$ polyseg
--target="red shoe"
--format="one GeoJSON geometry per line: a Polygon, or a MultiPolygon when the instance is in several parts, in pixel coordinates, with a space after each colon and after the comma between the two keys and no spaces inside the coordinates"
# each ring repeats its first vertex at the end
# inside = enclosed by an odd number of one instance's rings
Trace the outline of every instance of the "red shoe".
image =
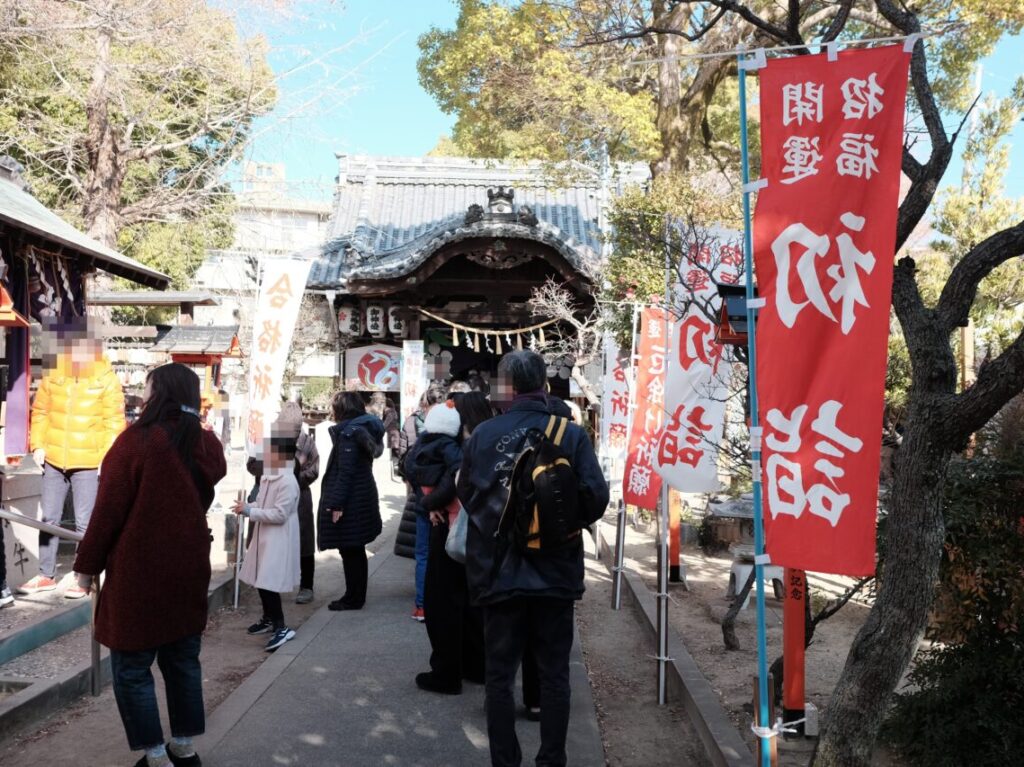
{"type": "Polygon", "coordinates": [[[411,618],[416,621],[421,623],[425,621],[425,616],[423,608],[417,606],[412,613],[411,618]]]}

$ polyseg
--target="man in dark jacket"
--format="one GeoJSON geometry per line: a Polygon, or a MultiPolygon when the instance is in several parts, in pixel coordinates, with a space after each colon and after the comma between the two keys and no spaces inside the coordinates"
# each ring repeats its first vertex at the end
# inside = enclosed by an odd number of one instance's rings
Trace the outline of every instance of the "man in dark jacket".
{"type": "MultiPolygon", "coordinates": [[[[517,351],[504,356],[498,373],[509,379],[516,398],[507,412],[480,425],[464,448],[464,456],[458,482],[458,495],[470,518],[467,540],[467,575],[472,602],[484,608],[486,655],[486,704],[492,766],[519,767],[522,757],[515,731],[514,679],[526,646],[533,648],[539,672],[541,692],[541,746],[536,758],[536,765],[566,765],[565,745],[570,712],[569,657],[574,634],[573,605],[584,593],[583,540],[556,550],[524,557],[517,549],[495,536],[508,499],[511,474],[517,458],[535,433],[544,431],[552,414],[563,418],[565,407],[545,393],[546,365],[541,355],[528,351],[517,351]]],[[[592,446],[581,427],[568,423],[561,444],[578,479],[581,522],[589,524],[602,517],[609,499],[608,488],[592,446]]]]}

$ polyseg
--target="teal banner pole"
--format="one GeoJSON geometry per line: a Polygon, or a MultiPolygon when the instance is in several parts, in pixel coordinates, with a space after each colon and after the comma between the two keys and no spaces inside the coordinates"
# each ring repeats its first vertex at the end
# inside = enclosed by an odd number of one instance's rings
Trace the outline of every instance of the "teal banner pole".
{"type": "MultiPolygon", "coordinates": [[[[738,55],[740,118],[740,137],[743,191],[745,285],[747,303],[746,310],[748,331],[748,382],[751,436],[751,463],[753,479],[756,605],[757,615],[758,675],[759,704],[757,726],[769,728],[774,724],[768,721],[769,713],[764,574],[763,564],[764,546],[761,471],[761,450],[757,387],[756,311],[752,304],[754,297],[751,212],[749,203],[751,199],[747,129],[745,52],[738,55]]],[[[761,728],[759,735],[761,742],[761,767],[771,767],[771,737],[761,728]]]]}

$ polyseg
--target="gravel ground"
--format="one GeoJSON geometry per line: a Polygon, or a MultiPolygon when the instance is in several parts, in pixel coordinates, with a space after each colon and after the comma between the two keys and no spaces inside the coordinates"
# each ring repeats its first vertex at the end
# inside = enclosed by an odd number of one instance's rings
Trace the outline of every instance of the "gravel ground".
{"type": "Polygon", "coordinates": [[[656,698],[656,666],[653,656],[656,649],[627,603],[618,611],[610,610],[611,582],[604,564],[588,557],[587,564],[587,592],[576,609],[584,656],[592,686],[608,765],[612,767],[700,767],[709,763],[700,741],[681,706],[658,706],[656,698]]]}

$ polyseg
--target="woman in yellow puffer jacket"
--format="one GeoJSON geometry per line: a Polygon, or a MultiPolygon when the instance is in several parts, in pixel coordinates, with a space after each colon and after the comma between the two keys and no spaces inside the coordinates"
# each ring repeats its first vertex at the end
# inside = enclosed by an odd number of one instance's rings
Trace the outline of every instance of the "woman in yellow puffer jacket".
{"type": "MultiPolygon", "coordinates": [[[[32,405],[31,422],[31,446],[36,461],[43,469],[40,503],[43,521],[59,525],[68,488],[73,489],[76,530],[84,534],[93,509],[98,483],[98,470],[107,451],[125,427],[124,398],[120,382],[102,353],[102,342],[87,335],[64,341],[54,368],[44,374],[32,405]]],[[[40,533],[40,573],[18,590],[25,595],[56,589],[57,538],[40,533]]],[[[65,589],[65,597],[74,599],[85,596],[85,592],[75,584],[65,589]]]]}

